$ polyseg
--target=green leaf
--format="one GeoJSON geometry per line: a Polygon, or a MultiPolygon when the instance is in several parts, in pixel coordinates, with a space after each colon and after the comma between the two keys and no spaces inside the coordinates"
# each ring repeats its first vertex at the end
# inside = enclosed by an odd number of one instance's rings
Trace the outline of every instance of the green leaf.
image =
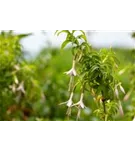
{"type": "Polygon", "coordinates": [[[19,39],[21,39],[32,35],[32,33],[27,33],[29,34],[20,34],[18,35],[19,39]]]}
{"type": "Polygon", "coordinates": [[[77,45],[78,46],[79,46],[79,42],[76,38],[75,42],[77,45]]]}
{"type": "Polygon", "coordinates": [[[54,34],[55,36],[57,34],[59,30],[56,30],[54,34]]]}
{"type": "Polygon", "coordinates": [[[82,48],[84,46],[87,51],[91,50],[90,49],[90,45],[86,42],[83,42],[81,45],[82,48]]]}
{"type": "Polygon", "coordinates": [[[93,72],[98,69],[99,69],[99,66],[94,65],[91,69],[91,72],[93,72]]]}
{"type": "Polygon", "coordinates": [[[76,31],[77,30],[72,30],[72,36],[76,31]]]}
{"type": "Polygon", "coordinates": [[[80,30],[81,33],[85,36],[86,36],[85,32],[82,30],[80,30]]]}
{"type": "Polygon", "coordinates": [[[63,42],[61,48],[62,49],[64,49],[67,45],[68,44],[72,41],[69,40],[67,40],[63,42]]]}
{"type": "Polygon", "coordinates": [[[77,37],[77,38],[82,39],[87,42],[87,39],[85,35],[80,35],[78,36],[77,37]]]}
{"type": "Polygon", "coordinates": [[[71,36],[72,35],[68,34],[67,33],[66,40],[71,40],[71,36]]]}
{"type": "Polygon", "coordinates": [[[63,31],[57,32],[57,36],[58,36],[62,33],[72,34],[68,31],[70,30],[61,30],[63,31]]]}

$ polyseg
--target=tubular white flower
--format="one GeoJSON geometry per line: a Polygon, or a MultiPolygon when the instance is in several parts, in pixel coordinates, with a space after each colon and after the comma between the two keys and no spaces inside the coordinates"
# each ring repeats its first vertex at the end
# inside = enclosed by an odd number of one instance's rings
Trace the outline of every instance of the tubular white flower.
{"type": "Polygon", "coordinates": [[[69,71],[65,72],[66,75],[73,76],[77,76],[77,73],[75,67],[75,61],[74,59],[72,67],[69,71]]]}
{"type": "Polygon", "coordinates": [[[64,102],[58,105],[61,105],[66,104],[68,106],[66,107],[70,107],[68,108],[72,107],[73,101],[73,97],[74,93],[72,92],[68,101],[64,102]]]}
{"type": "Polygon", "coordinates": [[[24,89],[24,82],[21,82],[21,83],[17,89],[15,90],[20,91],[25,94],[26,93],[24,89]]]}
{"type": "Polygon", "coordinates": [[[67,75],[72,76],[77,76],[77,74],[75,68],[72,68],[72,69],[64,73],[67,75]]]}
{"type": "Polygon", "coordinates": [[[15,76],[14,77],[14,82],[17,84],[19,84],[18,78],[15,76]]]}
{"type": "Polygon", "coordinates": [[[125,90],[124,89],[120,84],[120,88],[121,92],[123,92],[125,95],[125,90]]]}
{"type": "Polygon", "coordinates": [[[125,73],[126,69],[121,69],[123,70],[120,70],[118,74],[121,75],[124,73],[125,73]]]}
{"type": "Polygon", "coordinates": [[[121,116],[124,116],[124,114],[122,106],[120,100],[119,103],[119,112],[121,116]]]}
{"type": "Polygon", "coordinates": [[[115,94],[118,99],[119,99],[119,93],[117,87],[115,87],[115,94]]]}
{"type": "Polygon", "coordinates": [[[16,85],[14,84],[12,85],[10,85],[9,88],[13,90],[12,91],[14,94],[16,91],[16,85]]]}
{"type": "Polygon", "coordinates": [[[14,67],[18,72],[20,69],[19,65],[15,65],[14,67]]]}
{"type": "Polygon", "coordinates": [[[132,91],[131,89],[125,96],[123,100],[126,101],[128,100],[131,95],[132,91]]]}
{"type": "Polygon", "coordinates": [[[71,105],[74,106],[78,106],[78,108],[84,109],[85,107],[84,102],[83,104],[84,93],[81,93],[81,96],[79,102],[76,102],[78,103],[71,105]]]}

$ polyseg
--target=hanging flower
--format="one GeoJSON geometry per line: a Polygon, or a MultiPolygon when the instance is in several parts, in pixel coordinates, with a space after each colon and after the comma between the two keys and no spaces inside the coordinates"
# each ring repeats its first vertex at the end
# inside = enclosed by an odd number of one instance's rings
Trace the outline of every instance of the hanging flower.
{"type": "Polygon", "coordinates": [[[121,93],[122,91],[125,95],[125,90],[124,89],[120,84],[119,88],[120,86],[121,93]]]}
{"type": "Polygon", "coordinates": [[[79,102],[76,102],[78,103],[71,105],[73,106],[77,106],[79,108],[84,109],[85,107],[84,102],[83,104],[84,93],[82,93],[80,98],[79,102]]]}
{"type": "Polygon", "coordinates": [[[119,100],[119,92],[117,88],[117,85],[115,88],[115,95],[119,100]]]}
{"type": "Polygon", "coordinates": [[[125,96],[123,100],[126,101],[128,100],[132,93],[132,90],[130,90],[125,96]]]}
{"type": "Polygon", "coordinates": [[[19,83],[17,76],[14,76],[14,81],[16,84],[20,84],[19,83]]]}
{"type": "Polygon", "coordinates": [[[9,86],[9,87],[12,91],[14,94],[16,91],[16,85],[14,84],[12,85],[9,86]]]}
{"type": "Polygon", "coordinates": [[[73,67],[72,69],[64,73],[67,75],[72,76],[76,76],[77,74],[75,69],[73,67]]]}
{"type": "Polygon", "coordinates": [[[62,103],[58,105],[61,105],[66,104],[66,105],[68,108],[67,113],[66,113],[69,117],[71,114],[71,109],[73,102],[73,97],[74,93],[72,92],[68,101],[62,103]]]}
{"type": "Polygon", "coordinates": [[[73,60],[73,64],[71,69],[69,71],[65,72],[66,75],[73,76],[77,76],[77,73],[75,67],[75,60],[73,60]]]}
{"type": "Polygon", "coordinates": [[[119,112],[121,116],[124,116],[124,114],[122,106],[120,100],[119,103],[119,112]]]}
{"type": "Polygon", "coordinates": [[[79,102],[76,102],[78,103],[71,105],[73,106],[77,106],[78,107],[77,120],[80,118],[81,110],[85,108],[85,106],[83,102],[84,94],[85,93],[82,93],[80,98],[79,102]]]}
{"type": "Polygon", "coordinates": [[[19,65],[15,65],[14,67],[18,72],[20,69],[19,65]]]}
{"type": "Polygon", "coordinates": [[[15,90],[20,91],[24,94],[26,93],[24,89],[24,82],[22,81],[19,86],[19,87],[15,90]]]}
{"type": "Polygon", "coordinates": [[[121,75],[124,73],[125,73],[126,69],[121,69],[123,70],[120,70],[118,74],[121,75]]]}
{"type": "Polygon", "coordinates": [[[74,93],[72,92],[68,101],[64,102],[58,105],[61,105],[66,104],[68,108],[69,107],[72,107],[73,101],[73,99],[72,101],[74,93]]]}

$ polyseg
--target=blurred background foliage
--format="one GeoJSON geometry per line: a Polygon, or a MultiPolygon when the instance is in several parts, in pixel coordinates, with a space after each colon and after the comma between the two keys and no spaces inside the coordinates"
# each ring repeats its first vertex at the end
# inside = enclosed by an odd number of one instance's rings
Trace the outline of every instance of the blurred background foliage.
{"type": "MultiPolygon", "coordinates": [[[[59,48],[53,48],[49,46],[43,49],[34,57],[27,57],[27,54],[20,43],[21,39],[26,38],[32,34],[21,34],[17,35],[12,31],[4,32],[3,30],[0,34],[0,120],[32,120],[36,121],[57,120],[61,121],[64,120],[76,120],[77,109],[75,108],[73,109],[71,118],[67,118],[66,113],[66,106],[59,106],[60,103],[68,100],[69,95],[67,87],[69,79],[64,73],[66,71],[70,69],[71,65],[72,56],[71,52],[67,49],[61,52],[59,48]]],[[[116,53],[118,60],[119,58],[120,64],[119,71],[125,69],[124,73],[118,75],[119,80],[121,81],[127,94],[133,88],[133,83],[129,82],[135,77],[131,77],[131,72],[134,73],[134,67],[134,50],[130,49],[118,49],[113,49],[116,53]]],[[[135,100],[134,93],[133,91],[127,100],[123,100],[124,96],[121,94],[122,105],[124,110],[124,116],[122,117],[118,114],[115,119],[118,120],[133,120],[135,113],[135,100]]],[[[86,109],[83,110],[80,120],[92,120],[94,121],[99,120],[93,112],[98,107],[88,92],[85,96],[85,101],[86,109]]],[[[79,100],[79,91],[75,96],[75,101],[79,100]]],[[[131,36],[134,37],[134,34],[131,36]]]]}

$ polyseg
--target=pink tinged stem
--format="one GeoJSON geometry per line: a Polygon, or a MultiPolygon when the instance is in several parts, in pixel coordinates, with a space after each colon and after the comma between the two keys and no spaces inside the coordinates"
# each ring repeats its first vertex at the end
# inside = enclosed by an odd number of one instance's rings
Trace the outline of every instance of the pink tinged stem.
{"type": "Polygon", "coordinates": [[[120,101],[119,102],[119,112],[121,116],[124,116],[124,112],[120,101]]]}
{"type": "Polygon", "coordinates": [[[130,96],[131,96],[132,90],[130,90],[125,96],[123,100],[126,101],[128,101],[130,96]]]}
{"type": "Polygon", "coordinates": [[[76,120],[78,121],[80,117],[81,113],[81,108],[79,108],[78,111],[76,120]]]}
{"type": "Polygon", "coordinates": [[[66,114],[67,116],[71,116],[71,108],[70,106],[67,110],[66,114]]]}

